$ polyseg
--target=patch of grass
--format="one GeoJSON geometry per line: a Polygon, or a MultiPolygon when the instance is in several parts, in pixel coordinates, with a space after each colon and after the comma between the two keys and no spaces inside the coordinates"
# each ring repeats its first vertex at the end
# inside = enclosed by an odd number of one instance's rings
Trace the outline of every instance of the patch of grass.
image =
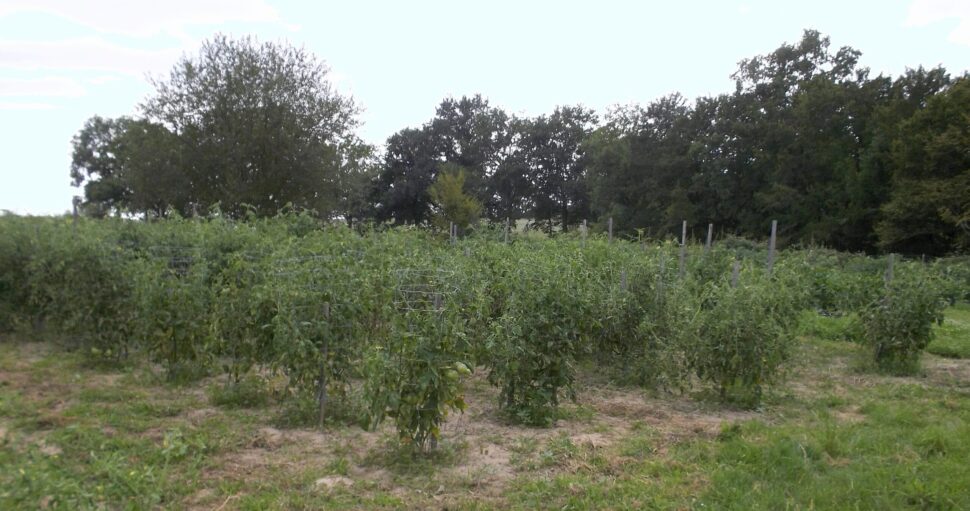
{"type": "Polygon", "coordinates": [[[824,315],[814,311],[806,310],[799,315],[796,332],[800,335],[830,341],[853,342],[861,342],[863,337],[863,325],[858,315],[854,313],[843,315],[824,315]]]}
{"type": "MultiPolygon", "coordinates": [[[[206,408],[201,386],[175,388],[136,365],[116,373],[94,371],[75,357],[48,357],[34,346],[23,349],[0,344],[0,509],[74,508],[217,508],[226,501],[225,509],[565,509],[970,509],[970,465],[970,396],[963,385],[948,386],[931,377],[920,379],[852,374],[844,361],[867,349],[857,344],[807,337],[801,344],[790,392],[740,421],[724,420],[698,431],[662,420],[665,406],[658,399],[656,413],[621,423],[603,418],[590,406],[566,407],[569,417],[553,433],[499,425],[478,441],[502,446],[510,455],[502,483],[488,480],[496,475],[472,464],[476,457],[461,438],[446,437],[432,454],[417,454],[390,433],[364,454],[356,448],[372,433],[347,434],[336,422],[322,432],[286,432],[314,442],[319,450],[303,459],[282,447],[253,446],[254,433],[274,421],[273,410],[239,406],[243,396],[234,396],[218,408],[206,408]],[[353,484],[317,485],[318,479],[336,476],[351,478],[353,484]],[[607,442],[582,440],[600,434],[607,442]]],[[[311,398],[294,405],[294,418],[305,417],[315,426],[316,402],[311,398]]],[[[696,411],[702,418],[731,417],[733,410],[712,403],[696,411]]],[[[595,384],[584,395],[595,400],[595,384]]]]}
{"type": "Polygon", "coordinates": [[[560,405],[556,413],[556,418],[560,420],[588,423],[592,421],[596,415],[595,409],[588,405],[576,403],[578,404],[568,404],[560,405]]]}
{"type": "Polygon", "coordinates": [[[195,383],[209,375],[209,368],[203,364],[191,361],[186,361],[169,365],[166,370],[165,376],[167,383],[176,386],[187,386],[195,383]]]}
{"type": "Polygon", "coordinates": [[[945,313],[944,323],[934,327],[934,338],[928,346],[927,351],[942,357],[963,359],[970,358],[970,303],[960,303],[948,309],[945,313]]]}
{"type": "Polygon", "coordinates": [[[569,436],[564,433],[561,433],[548,441],[544,447],[538,454],[538,468],[546,468],[564,465],[567,461],[577,456],[579,449],[571,440],[569,436]]]}
{"type": "Polygon", "coordinates": [[[0,509],[39,508],[43,507],[67,509],[117,507],[139,508],[168,507],[193,486],[189,482],[198,472],[191,467],[199,461],[185,458],[191,451],[185,448],[184,437],[170,436],[160,445],[148,439],[108,434],[98,427],[72,425],[50,432],[41,443],[24,440],[19,450],[7,445],[0,450],[0,509]]]}
{"type": "MultiPolygon", "coordinates": [[[[288,399],[283,403],[275,420],[276,425],[283,428],[290,428],[303,427],[316,428],[320,426],[319,406],[315,396],[307,394],[299,394],[288,399]]],[[[354,392],[341,396],[331,396],[327,403],[325,422],[324,426],[355,426],[362,423],[362,413],[363,407],[360,394],[354,392]]]]}
{"type": "Polygon", "coordinates": [[[142,394],[129,389],[118,387],[93,387],[82,389],[78,395],[79,401],[83,403],[127,403],[143,401],[146,397],[142,394]]]}
{"type": "Polygon", "coordinates": [[[426,451],[416,451],[412,445],[403,443],[396,437],[392,436],[387,437],[383,443],[372,449],[364,456],[361,462],[364,466],[374,466],[387,469],[398,474],[409,475],[430,475],[442,468],[454,465],[465,457],[468,445],[464,440],[456,440],[440,441],[436,448],[426,451]]]}
{"type": "Polygon", "coordinates": [[[327,471],[333,474],[344,476],[349,475],[350,471],[350,463],[347,459],[343,457],[339,457],[331,461],[327,466],[327,471]]]}
{"type": "Polygon", "coordinates": [[[269,401],[270,393],[262,379],[254,377],[242,378],[239,382],[228,384],[216,384],[209,388],[209,399],[213,405],[231,409],[258,408],[266,405],[269,401]]]}

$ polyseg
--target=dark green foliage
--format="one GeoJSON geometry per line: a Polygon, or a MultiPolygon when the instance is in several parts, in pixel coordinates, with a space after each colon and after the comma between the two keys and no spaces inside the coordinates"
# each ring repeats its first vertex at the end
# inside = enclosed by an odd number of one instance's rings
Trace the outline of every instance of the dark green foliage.
{"type": "Polygon", "coordinates": [[[18,323],[23,321],[24,317],[29,315],[29,288],[27,284],[29,263],[36,250],[39,236],[33,235],[27,230],[32,227],[27,222],[17,221],[2,214],[0,218],[0,332],[7,332],[15,329],[18,323]]]}
{"type": "MultiPolygon", "coordinates": [[[[463,408],[461,377],[473,367],[484,367],[500,392],[500,405],[514,421],[545,426],[560,417],[560,400],[573,397],[577,363],[594,364],[613,380],[657,389],[690,390],[699,382],[719,390],[724,398],[755,403],[767,385],[777,381],[790,352],[792,334],[801,331],[832,338],[855,338],[853,319],[821,319],[818,313],[850,317],[880,293],[887,260],[817,251],[784,250],[769,277],[764,270],[764,251],[757,246],[715,247],[711,252],[689,245],[683,278],[678,267],[679,245],[607,240],[605,236],[514,235],[510,244],[490,229],[472,233],[452,245],[428,232],[404,228],[379,232],[327,226],[306,214],[291,212],[275,218],[240,222],[223,219],[158,221],[82,220],[75,231],[69,219],[2,218],[0,231],[10,234],[0,241],[0,306],[7,324],[24,328],[34,323],[98,356],[116,359],[129,351],[161,363],[171,381],[183,381],[218,372],[227,380],[222,400],[228,405],[251,402],[250,382],[261,381],[283,391],[253,399],[280,399],[304,425],[354,418],[365,407],[370,425],[392,416],[404,441],[424,450],[434,444],[447,413],[463,408]],[[744,261],[738,289],[730,286],[731,268],[736,258],[744,261]],[[807,309],[816,322],[799,325],[799,312],[807,309]],[[362,393],[366,406],[348,405],[362,393]]],[[[896,272],[901,282],[922,281],[939,296],[957,297],[965,263],[956,259],[934,263],[898,262],[896,272]]],[[[897,317],[888,313],[872,316],[881,325],[897,317]]]]}
{"type": "Polygon", "coordinates": [[[941,324],[946,303],[933,281],[916,276],[908,276],[901,278],[897,278],[887,285],[883,296],[864,309],[862,315],[866,343],[872,347],[875,363],[879,369],[894,373],[908,374],[918,371],[920,356],[933,337],[933,323],[941,324]]]}
{"type": "Polygon", "coordinates": [[[392,319],[392,324],[387,342],[372,347],[365,362],[367,381],[366,394],[369,402],[368,427],[375,427],[387,416],[393,417],[401,441],[419,451],[434,449],[441,434],[440,427],[448,413],[466,409],[460,381],[472,371],[462,359],[467,350],[463,337],[463,326],[454,303],[448,304],[447,283],[436,277],[437,271],[405,280],[411,288],[401,291],[399,311],[392,319]]]}
{"type": "Polygon", "coordinates": [[[27,277],[24,284],[29,291],[28,309],[36,319],[46,324],[56,332],[66,334],[77,346],[94,355],[117,359],[127,354],[135,324],[135,285],[126,278],[126,268],[129,262],[126,254],[94,236],[75,237],[62,231],[60,235],[44,241],[36,238],[35,243],[40,244],[30,258],[27,267],[27,277]]]}
{"type": "Polygon", "coordinates": [[[880,244],[885,248],[912,254],[942,255],[955,250],[966,251],[970,246],[970,197],[970,155],[966,149],[970,144],[970,132],[966,113],[970,108],[970,77],[964,76],[940,93],[928,99],[925,108],[917,112],[899,127],[899,137],[894,145],[892,154],[895,167],[892,199],[882,207],[883,219],[878,226],[880,244]]]}
{"type": "Polygon", "coordinates": [[[780,366],[789,360],[794,348],[794,342],[786,326],[797,311],[791,304],[785,290],[776,289],[784,284],[774,280],[758,276],[756,272],[745,272],[738,287],[733,287],[725,280],[707,287],[701,296],[701,307],[693,311],[693,320],[688,328],[678,333],[685,337],[682,342],[687,353],[688,365],[700,379],[713,385],[723,399],[731,398],[754,404],[760,400],[764,387],[778,378],[780,366]]]}
{"type": "Polygon", "coordinates": [[[251,255],[240,253],[232,257],[213,282],[214,292],[210,321],[212,327],[214,355],[221,358],[223,371],[227,374],[231,382],[237,382],[256,364],[268,365],[273,359],[273,345],[274,333],[270,325],[277,312],[277,304],[267,283],[265,265],[253,261],[251,255]]]}
{"type": "Polygon", "coordinates": [[[869,253],[887,249],[907,255],[963,253],[970,247],[967,231],[970,189],[965,115],[970,99],[970,77],[950,77],[944,68],[911,68],[899,77],[871,76],[856,48],[833,46],[828,36],[806,29],[797,41],[741,61],[733,75],[733,93],[689,99],[675,92],[647,104],[614,108],[601,117],[583,106],[557,106],[550,114],[513,117],[480,95],[444,99],[428,123],[392,134],[382,155],[356,137],[358,107],[331,87],[328,69],[311,53],[285,45],[219,36],[204,43],[198,55],[184,57],[141,108],[144,118],[90,119],[75,137],[71,178],[86,191],[83,212],[94,217],[116,212],[154,217],[212,215],[269,217],[294,207],[359,228],[370,221],[427,226],[442,209],[462,226],[480,210],[489,221],[522,220],[551,234],[565,232],[587,219],[594,230],[604,230],[612,218],[616,237],[666,239],[686,221],[691,239],[702,239],[709,224],[715,224],[715,237],[737,250],[746,243],[733,237],[765,238],[771,218],[779,221],[779,245],[825,246],[869,253]],[[465,170],[464,196],[433,197],[432,188],[447,168],[465,170]]]}
{"type": "Polygon", "coordinates": [[[502,315],[496,319],[486,345],[489,381],[501,387],[500,405],[517,421],[534,425],[549,425],[555,421],[557,406],[562,395],[574,397],[575,360],[581,349],[581,342],[589,338],[588,334],[592,329],[590,312],[576,281],[580,276],[570,261],[531,257],[518,261],[518,270],[510,275],[509,295],[502,315]]]}
{"type": "Polygon", "coordinates": [[[163,217],[174,211],[186,216],[204,213],[217,204],[223,214],[241,218],[249,214],[272,217],[289,204],[321,213],[360,214],[359,199],[368,183],[357,177],[368,174],[370,151],[354,134],[358,109],[351,99],[337,94],[329,81],[329,70],[321,61],[303,49],[277,43],[261,43],[249,37],[239,39],[217,36],[203,44],[197,56],[184,56],[165,79],[155,80],[156,91],[141,108],[144,119],[92,117],[75,138],[71,176],[76,186],[84,186],[87,208],[94,215],[125,212],[163,217]]]}
{"type": "Polygon", "coordinates": [[[224,385],[217,385],[210,389],[209,394],[210,400],[213,405],[229,408],[256,408],[265,405],[269,400],[270,394],[262,379],[251,377],[235,381],[229,381],[224,385]]]}
{"type": "Polygon", "coordinates": [[[179,251],[178,255],[166,254],[147,262],[134,276],[137,313],[134,323],[136,336],[153,359],[164,365],[170,379],[174,381],[191,380],[203,375],[212,357],[212,330],[209,323],[209,313],[213,298],[213,289],[206,284],[207,272],[203,261],[194,256],[179,251]]]}

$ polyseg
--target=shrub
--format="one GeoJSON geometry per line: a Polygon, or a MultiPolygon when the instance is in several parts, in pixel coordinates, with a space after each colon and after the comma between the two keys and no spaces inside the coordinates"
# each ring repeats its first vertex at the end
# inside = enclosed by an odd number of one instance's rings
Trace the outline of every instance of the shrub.
{"type": "Polygon", "coordinates": [[[731,287],[726,280],[711,286],[703,293],[700,308],[695,311],[692,325],[681,333],[689,337],[682,342],[687,349],[689,365],[699,379],[714,385],[722,399],[730,399],[753,405],[759,402],[765,386],[779,378],[781,365],[790,358],[794,345],[793,340],[784,326],[789,319],[784,316],[794,313],[787,305],[789,298],[768,279],[752,272],[743,276],[738,287],[731,287]]]}
{"type": "Polygon", "coordinates": [[[28,270],[30,261],[37,248],[35,240],[29,233],[26,219],[2,215],[0,219],[0,332],[12,331],[24,317],[29,315],[28,309],[29,303],[28,270]]]}
{"type": "Polygon", "coordinates": [[[133,287],[125,272],[129,262],[121,251],[92,236],[71,237],[66,233],[56,233],[53,241],[34,253],[29,263],[27,281],[31,309],[57,332],[67,336],[89,354],[116,359],[127,354],[134,320],[133,287]]]}
{"type": "Polygon", "coordinates": [[[459,317],[457,302],[447,303],[445,289],[448,285],[437,272],[416,272],[403,279],[409,287],[399,306],[399,311],[390,318],[392,324],[385,344],[372,346],[365,360],[367,378],[365,391],[370,409],[366,422],[367,427],[375,427],[388,416],[393,418],[402,443],[410,445],[416,451],[426,451],[436,448],[440,433],[440,427],[450,410],[465,410],[461,379],[472,372],[465,362],[467,351],[462,322],[459,317]]]}
{"type": "Polygon", "coordinates": [[[271,324],[277,312],[277,305],[266,282],[265,268],[242,254],[236,254],[228,259],[226,265],[214,281],[214,297],[210,320],[213,338],[212,353],[222,360],[222,369],[228,376],[230,384],[237,383],[253,366],[271,363],[273,356],[273,331],[271,324]]]}
{"type": "Polygon", "coordinates": [[[911,374],[918,370],[919,359],[923,351],[932,339],[933,334],[932,323],[942,324],[946,302],[932,280],[908,277],[897,278],[886,286],[884,295],[864,309],[861,315],[864,326],[864,337],[866,342],[873,350],[874,361],[878,369],[896,374],[911,374]]]}
{"type": "Polygon", "coordinates": [[[135,332],[152,359],[163,364],[171,381],[182,381],[194,379],[204,375],[211,358],[212,349],[212,332],[209,315],[212,298],[212,290],[206,283],[206,269],[203,262],[194,257],[178,256],[149,260],[138,266],[133,274],[137,312],[135,332]]]}
{"type": "Polygon", "coordinates": [[[578,278],[567,264],[536,257],[537,260],[521,261],[519,273],[512,277],[511,291],[504,314],[496,320],[487,342],[489,381],[501,387],[500,404],[516,421],[532,425],[548,425],[554,422],[560,397],[564,394],[571,398],[575,397],[572,387],[575,376],[574,362],[581,342],[592,329],[581,291],[575,284],[578,278]]]}

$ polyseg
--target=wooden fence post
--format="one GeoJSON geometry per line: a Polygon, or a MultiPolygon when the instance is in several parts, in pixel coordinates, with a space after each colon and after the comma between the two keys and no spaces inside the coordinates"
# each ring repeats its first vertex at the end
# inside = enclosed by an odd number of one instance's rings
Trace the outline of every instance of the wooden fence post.
{"type": "Polygon", "coordinates": [[[886,271],[884,275],[884,281],[887,287],[890,285],[894,277],[894,266],[895,254],[891,252],[888,256],[888,263],[886,271]]]}
{"type": "Polygon", "coordinates": [[[72,199],[72,226],[73,234],[76,235],[77,233],[77,229],[79,213],[78,212],[78,207],[80,200],[80,196],[73,196],[72,199]]]}
{"type": "Polygon", "coordinates": [[[662,252],[661,253],[659,267],[657,289],[657,302],[660,303],[663,297],[664,289],[664,285],[665,263],[666,260],[662,252]]]}
{"type": "Polygon", "coordinates": [[[686,269],[685,265],[686,261],[686,244],[687,226],[687,222],[685,219],[682,224],[682,232],[680,248],[679,267],[679,276],[682,280],[684,278],[686,269]]]}
{"type": "Polygon", "coordinates": [[[767,266],[768,274],[772,273],[775,258],[776,240],[777,224],[777,220],[772,220],[771,229],[771,233],[769,242],[769,246],[767,266]]]}
{"type": "Polygon", "coordinates": [[[705,254],[710,252],[712,247],[713,229],[713,223],[709,223],[708,227],[707,236],[705,244],[705,254]]]}
{"type": "Polygon", "coordinates": [[[585,248],[586,244],[586,240],[588,233],[588,229],[587,220],[585,219],[584,218],[582,226],[581,241],[581,247],[585,248]]]}
{"type": "MultiPolygon", "coordinates": [[[[322,357],[319,376],[318,401],[319,423],[321,427],[324,424],[326,416],[326,409],[328,400],[326,367],[328,360],[328,343],[325,337],[320,349],[322,357]]],[[[325,320],[330,320],[330,302],[324,302],[322,309],[322,314],[325,320]]]]}
{"type": "Polygon", "coordinates": [[[612,217],[609,217],[608,222],[608,240],[611,245],[613,241],[613,221],[612,217]]]}

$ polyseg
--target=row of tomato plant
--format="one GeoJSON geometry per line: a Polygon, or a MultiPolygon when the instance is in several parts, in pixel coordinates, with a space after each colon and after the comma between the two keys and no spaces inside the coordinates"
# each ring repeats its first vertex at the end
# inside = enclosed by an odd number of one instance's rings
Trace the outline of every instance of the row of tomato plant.
{"type": "Polygon", "coordinates": [[[285,379],[286,394],[315,398],[322,422],[332,401],[361,388],[366,402],[361,418],[370,426],[392,417],[403,440],[421,449],[435,445],[447,413],[464,409],[462,381],[478,368],[500,389],[500,407],[514,420],[539,426],[556,421],[560,400],[574,397],[577,363],[596,363],[618,379],[642,385],[680,390],[702,385],[723,398],[756,403],[794,354],[793,322],[801,309],[813,308],[826,313],[860,311],[878,358],[911,357],[925,346],[927,322],[938,318],[940,294],[960,292],[937,268],[906,262],[897,273],[909,275],[886,287],[881,277],[882,262],[821,251],[790,251],[767,274],[760,251],[691,247],[683,269],[676,244],[611,242],[594,236],[588,239],[517,237],[508,245],[484,235],[449,244],[429,232],[411,229],[358,233],[339,227],[323,227],[304,214],[247,222],[174,220],[152,223],[118,220],[70,222],[56,219],[0,218],[0,329],[45,325],[91,356],[121,360],[133,352],[146,354],[176,380],[219,370],[231,386],[250,376],[285,379]],[[903,328],[919,339],[909,343],[890,331],[903,328]],[[902,327],[890,320],[901,315],[913,320],[902,327]]]}

